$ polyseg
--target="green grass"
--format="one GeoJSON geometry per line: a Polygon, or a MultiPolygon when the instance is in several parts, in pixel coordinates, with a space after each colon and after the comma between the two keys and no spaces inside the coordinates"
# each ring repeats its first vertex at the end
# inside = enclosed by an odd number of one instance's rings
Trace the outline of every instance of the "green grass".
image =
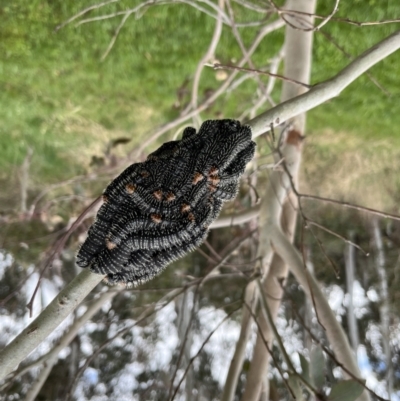
{"type": "MultiPolygon", "coordinates": [[[[179,113],[173,106],[177,99],[177,90],[186,82],[189,91],[195,66],[207,47],[216,22],[185,4],[149,8],[140,19],[130,18],[122,30],[114,47],[104,62],[99,61],[121,19],[111,19],[75,27],[73,23],[54,33],[54,27],[82,9],[94,3],[90,1],[20,1],[0,6],[0,47],[0,139],[0,180],[6,180],[13,168],[21,164],[29,146],[34,149],[31,172],[37,185],[59,181],[87,171],[91,156],[101,153],[109,139],[123,134],[133,137],[129,148],[135,147],[152,128],[175,117],[179,113]]],[[[392,94],[388,97],[366,77],[361,78],[337,98],[309,113],[309,130],[315,133],[327,128],[370,138],[399,136],[397,128],[400,124],[400,86],[398,82],[399,54],[395,54],[371,70],[372,75],[392,94]]],[[[354,57],[396,29],[395,25],[378,26],[361,28],[331,21],[324,29],[354,57]]],[[[320,33],[316,33],[315,39],[312,83],[319,82],[336,74],[349,60],[320,33]]],[[[362,0],[353,2],[341,2],[338,15],[360,20],[369,20],[399,17],[400,12],[395,0],[378,2],[362,0]]],[[[235,117],[250,104],[255,86],[248,80],[240,89],[240,94],[229,99],[223,97],[202,116],[212,118],[220,115],[235,117]]],[[[279,50],[283,40],[283,30],[269,36],[252,60],[256,65],[261,65],[279,50]]],[[[216,55],[222,63],[240,58],[240,50],[226,26],[216,55]]],[[[131,7],[139,2],[120,1],[88,14],[93,16],[109,13],[131,7]]],[[[203,75],[201,97],[205,97],[205,91],[218,87],[214,72],[210,70],[203,75]]],[[[257,32],[257,28],[240,30],[247,45],[257,32]]],[[[317,12],[325,15],[330,12],[331,4],[324,3],[317,12]]],[[[249,20],[255,15],[247,14],[240,17],[249,20]]],[[[279,89],[274,96],[279,99],[279,89]]],[[[188,101],[188,95],[182,100],[188,101]]]]}

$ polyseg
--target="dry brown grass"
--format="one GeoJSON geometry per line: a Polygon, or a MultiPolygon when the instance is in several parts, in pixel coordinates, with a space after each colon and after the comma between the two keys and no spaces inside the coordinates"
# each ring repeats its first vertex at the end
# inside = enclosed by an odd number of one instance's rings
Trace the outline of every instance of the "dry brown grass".
{"type": "Polygon", "coordinates": [[[400,164],[400,144],[398,140],[385,138],[381,139],[367,139],[342,132],[338,133],[327,131],[307,137],[304,152],[301,177],[301,191],[307,193],[355,203],[373,208],[389,211],[399,211],[398,201],[400,197],[397,195],[400,182],[399,176],[400,164]]]}
{"type": "Polygon", "coordinates": [[[139,105],[135,107],[135,122],[136,127],[140,127],[140,131],[136,129],[129,131],[125,131],[121,129],[110,129],[82,115],[79,108],[73,108],[72,106],[62,114],[57,114],[47,121],[47,126],[57,126],[62,134],[71,136],[76,146],[74,146],[62,151],[62,156],[73,159],[75,163],[85,166],[88,166],[93,156],[103,156],[111,140],[123,137],[131,138],[131,142],[124,146],[119,146],[113,149],[113,154],[117,157],[125,157],[128,151],[139,144],[143,138],[144,134],[153,127],[157,113],[153,110],[144,106],[139,105]]]}

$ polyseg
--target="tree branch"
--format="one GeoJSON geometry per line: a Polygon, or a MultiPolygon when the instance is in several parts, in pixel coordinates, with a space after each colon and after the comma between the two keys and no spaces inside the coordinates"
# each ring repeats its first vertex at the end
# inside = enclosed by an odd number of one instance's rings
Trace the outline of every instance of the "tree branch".
{"type": "Polygon", "coordinates": [[[84,270],[73,279],[54,299],[38,317],[27,327],[10,343],[0,352],[0,380],[6,376],[44,340],[81,302],[94,287],[102,280],[103,276],[91,273],[89,270],[84,270]]]}
{"type": "Polygon", "coordinates": [[[270,131],[271,124],[275,126],[284,122],[297,115],[305,112],[337,96],[356,79],[373,66],[393,53],[400,48],[400,30],[399,30],[369,49],[364,52],[334,77],[313,87],[311,90],[306,93],[284,102],[251,120],[247,123],[252,127],[253,137],[256,137],[266,132],[270,131]]]}
{"type": "Polygon", "coordinates": [[[75,320],[74,322],[57,342],[53,348],[50,351],[31,363],[20,368],[10,379],[14,380],[29,370],[41,365],[48,360],[54,360],[54,364],[58,355],[63,349],[69,345],[86,322],[92,318],[107,301],[111,301],[114,296],[118,294],[118,291],[108,290],[107,292],[101,293],[99,297],[90,304],[84,314],[75,320]]]}

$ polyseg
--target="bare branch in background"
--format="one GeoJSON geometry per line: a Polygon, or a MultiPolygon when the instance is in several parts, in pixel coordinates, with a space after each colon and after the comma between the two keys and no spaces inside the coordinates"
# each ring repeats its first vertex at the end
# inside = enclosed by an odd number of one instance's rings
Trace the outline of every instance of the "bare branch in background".
{"type": "Polygon", "coordinates": [[[101,61],[104,61],[107,56],[113,47],[122,28],[125,24],[127,20],[131,15],[133,12],[134,11],[130,12],[127,12],[123,17],[120,23],[116,29],[112,38],[106,50],[101,57],[101,61]]]}
{"type": "MultiPolygon", "coordinates": [[[[193,80],[192,90],[191,105],[192,109],[196,109],[198,105],[198,93],[201,75],[204,68],[204,64],[211,60],[215,58],[215,52],[219,42],[221,36],[222,30],[222,14],[224,6],[224,0],[219,0],[218,5],[218,18],[214,30],[213,36],[206,52],[199,62],[196,69],[193,80]]],[[[198,115],[192,117],[197,120],[197,125],[200,126],[200,119],[198,115]]]]}
{"type": "Polygon", "coordinates": [[[219,63],[215,63],[209,66],[212,67],[216,70],[220,69],[235,70],[241,71],[243,72],[247,72],[260,75],[264,75],[277,78],[286,81],[297,84],[306,88],[309,89],[313,86],[309,85],[291,78],[285,77],[281,75],[272,73],[267,71],[263,71],[255,69],[250,69],[248,68],[225,65],[219,63]]]}
{"type": "MultiPolygon", "coordinates": [[[[302,317],[298,312],[297,308],[293,308],[294,313],[299,321],[309,334],[312,340],[313,341],[320,346],[323,350],[335,364],[341,368],[350,377],[364,387],[364,389],[370,393],[375,398],[380,401],[388,401],[388,400],[376,394],[373,390],[366,386],[364,379],[360,378],[352,373],[347,367],[339,362],[330,348],[325,345],[313,332],[310,327],[306,325],[302,317]]],[[[287,291],[285,295],[289,295],[287,291]]],[[[293,298],[292,301],[293,303],[293,298]]]]}
{"type": "Polygon", "coordinates": [[[172,401],[174,400],[181,385],[186,376],[189,369],[193,363],[194,361],[199,355],[207,343],[215,332],[239,309],[236,309],[227,314],[218,324],[208,335],[199,348],[197,352],[190,360],[183,374],[172,395],[169,399],[167,400],[172,401]]]}
{"type": "MultiPolygon", "coordinates": [[[[319,32],[340,51],[345,55],[347,59],[352,60],[355,58],[345,50],[343,46],[342,46],[338,43],[337,42],[331,34],[329,34],[323,30],[319,32]]],[[[368,71],[365,74],[371,81],[377,87],[388,96],[392,95],[391,94],[387,89],[383,87],[373,75],[368,71]]]]}
{"type": "Polygon", "coordinates": [[[99,197],[93,201],[81,214],[75,221],[67,231],[55,244],[53,247],[51,254],[46,261],[41,271],[38,282],[36,286],[33,294],[30,300],[27,305],[30,312],[30,318],[32,315],[33,303],[41,281],[45,272],[51,265],[55,259],[57,257],[64,247],[66,242],[70,236],[79,226],[83,221],[84,217],[97,205],[101,198],[99,197]]]}
{"type": "MultiPolygon", "coordinates": [[[[362,21],[364,22],[352,20],[348,18],[334,17],[333,16],[329,19],[332,21],[341,22],[360,27],[365,26],[370,26],[390,24],[400,23],[400,18],[391,19],[376,21],[362,21]]],[[[282,14],[293,15],[291,16],[301,15],[315,18],[316,19],[320,19],[324,20],[328,17],[310,13],[308,13],[295,10],[291,10],[279,9],[279,13],[282,14]]],[[[276,5],[274,8],[276,9],[276,5]]]]}
{"type": "Polygon", "coordinates": [[[301,15],[305,17],[314,17],[314,13],[307,13],[302,11],[290,10],[285,10],[281,9],[275,4],[273,0],[269,0],[270,4],[275,8],[275,10],[286,23],[292,28],[296,30],[300,30],[305,32],[316,31],[320,30],[327,22],[332,19],[334,15],[338,10],[340,0],[335,0],[335,4],[333,9],[331,13],[326,17],[320,17],[324,20],[321,23],[314,27],[310,27],[309,28],[310,24],[308,19],[299,17],[301,15]],[[290,16],[296,19],[297,24],[293,23],[284,16],[286,15],[290,16]]]}
{"type": "Polygon", "coordinates": [[[96,9],[100,8],[111,3],[114,3],[120,0],[109,0],[104,2],[90,6],[76,14],[63,23],[57,26],[56,25],[55,31],[57,31],[80,17],[93,10],[96,9]]]}
{"type": "MultiPolygon", "coordinates": [[[[159,138],[163,134],[185,122],[195,115],[207,109],[210,105],[214,103],[216,99],[220,97],[230,85],[237,75],[238,71],[234,71],[215,92],[194,110],[188,112],[158,129],[155,133],[151,135],[149,139],[144,141],[140,148],[134,154],[141,154],[147,146],[159,138]]],[[[256,50],[263,39],[266,35],[284,26],[284,21],[278,20],[262,28],[256,36],[246,55],[242,58],[238,64],[240,66],[244,66],[248,61],[251,56],[256,50]]]]}
{"type": "MultiPolygon", "coordinates": [[[[358,330],[357,319],[354,312],[354,285],[355,281],[356,261],[356,253],[355,248],[352,244],[348,244],[346,248],[344,253],[345,261],[345,265],[346,285],[348,298],[347,313],[347,318],[349,329],[349,336],[353,350],[357,355],[357,351],[359,344],[359,334],[358,330]]],[[[349,237],[352,238],[354,237],[354,231],[349,231],[349,237]]]]}
{"type": "MultiPolygon", "coordinates": [[[[84,24],[89,23],[115,18],[119,16],[124,16],[128,14],[137,14],[137,18],[141,16],[140,12],[144,13],[144,9],[154,6],[161,5],[182,4],[186,4],[200,11],[214,19],[218,19],[218,6],[216,6],[213,2],[205,0],[201,1],[202,3],[206,4],[212,8],[217,14],[214,14],[207,9],[196,3],[196,1],[186,0],[148,0],[131,9],[126,10],[91,18],[83,19],[76,24],[78,26],[84,24]]],[[[229,24],[229,19],[225,13],[222,13],[223,20],[224,24],[229,24]]]]}

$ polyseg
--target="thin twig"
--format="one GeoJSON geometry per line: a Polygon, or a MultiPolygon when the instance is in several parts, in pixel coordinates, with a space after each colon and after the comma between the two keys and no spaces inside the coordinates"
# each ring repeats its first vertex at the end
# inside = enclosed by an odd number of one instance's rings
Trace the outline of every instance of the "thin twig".
{"type": "Polygon", "coordinates": [[[111,3],[113,3],[118,1],[120,0],[108,0],[108,1],[90,6],[76,14],[61,24],[55,27],[54,31],[58,31],[59,30],[76,19],[87,13],[92,10],[100,8],[111,3]]]}
{"type": "Polygon", "coordinates": [[[315,200],[327,203],[336,204],[341,206],[347,208],[360,211],[364,211],[371,214],[391,219],[395,220],[400,221],[400,215],[383,212],[376,209],[366,207],[346,202],[318,196],[300,193],[296,193],[300,200],[300,198],[315,200]]]}
{"type": "MultiPolygon", "coordinates": [[[[236,309],[227,314],[217,325],[207,336],[200,347],[199,348],[197,352],[190,360],[180,380],[175,388],[174,392],[169,400],[169,401],[173,401],[175,398],[179,389],[189,370],[194,361],[199,355],[204,348],[205,346],[212,336],[222,325],[224,323],[235,313],[236,313],[239,308],[240,310],[240,307],[236,309]]],[[[237,303],[238,301],[234,302],[237,303]]]]}
{"type": "Polygon", "coordinates": [[[298,374],[290,358],[285,349],[281,336],[280,336],[276,327],[265,295],[264,290],[259,279],[258,278],[257,283],[261,297],[261,303],[263,310],[266,314],[264,316],[270,327],[278,344],[279,348],[284,359],[291,373],[297,376],[307,388],[311,391],[316,395],[320,395],[317,389],[302,376],[298,374]]]}
{"type": "Polygon", "coordinates": [[[155,313],[159,312],[161,310],[174,300],[176,296],[177,296],[184,291],[172,290],[158,301],[152,304],[144,311],[141,314],[136,321],[136,322],[120,330],[113,336],[106,341],[100,346],[96,350],[91,356],[86,359],[85,363],[78,372],[74,378],[74,380],[71,385],[65,398],[68,401],[70,400],[73,394],[78,383],[78,380],[93,359],[109,344],[115,339],[127,332],[137,325],[139,325],[155,313]],[[160,302],[164,302],[161,305],[160,302]]]}
{"type": "MultiPolygon", "coordinates": [[[[360,27],[365,26],[383,25],[385,24],[400,23],[400,18],[382,20],[374,21],[367,21],[359,22],[361,21],[352,20],[348,18],[336,17],[331,17],[330,20],[332,21],[341,22],[360,27]]],[[[292,15],[297,14],[315,18],[316,19],[322,19],[324,20],[328,17],[296,10],[291,10],[279,9],[279,13],[284,14],[292,15]]]]}
{"type": "MultiPolygon", "coordinates": [[[[130,14],[134,13],[138,14],[138,12],[147,7],[162,5],[180,4],[181,3],[186,4],[213,18],[214,19],[218,19],[218,7],[213,3],[209,1],[203,0],[202,2],[207,4],[217,12],[217,14],[214,14],[207,9],[201,6],[194,1],[188,0],[148,0],[138,5],[137,7],[104,15],[91,18],[84,19],[80,21],[76,24],[77,26],[88,23],[100,21],[107,19],[111,19],[128,13],[130,14]]],[[[229,19],[225,13],[223,13],[223,23],[227,25],[229,24],[229,19]]]]}
{"type": "Polygon", "coordinates": [[[45,272],[50,266],[54,260],[64,247],[66,242],[70,236],[79,226],[83,222],[84,218],[91,209],[95,207],[97,203],[102,199],[99,197],[93,201],[80,215],[71,226],[55,244],[53,247],[53,251],[45,263],[43,268],[41,270],[38,281],[35,288],[31,298],[27,305],[27,307],[30,313],[30,317],[32,317],[33,305],[34,300],[45,272]]]}
{"type": "MultiPolygon", "coordinates": [[[[377,399],[381,401],[390,401],[383,398],[378,395],[371,389],[367,386],[365,380],[356,376],[341,363],[337,360],[335,356],[328,347],[324,345],[321,341],[306,324],[302,316],[298,311],[296,307],[293,307],[293,310],[301,324],[306,330],[309,334],[313,341],[315,341],[323,350],[334,362],[335,364],[348,374],[351,378],[359,383],[366,390],[377,399]]],[[[293,306],[297,305],[294,300],[286,290],[285,294],[289,296],[290,299],[293,306]]]]}
{"type": "Polygon", "coordinates": [[[323,20],[320,24],[313,28],[313,30],[317,31],[321,29],[327,22],[332,19],[334,15],[338,10],[340,0],[336,0],[335,3],[335,5],[331,13],[325,18],[323,20]]]}
{"type": "Polygon", "coordinates": [[[263,343],[272,359],[286,387],[290,393],[293,399],[296,400],[296,398],[287,380],[283,371],[282,371],[280,362],[276,360],[276,359],[273,352],[269,345],[267,340],[264,336],[262,328],[255,313],[252,310],[250,306],[246,303],[244,303],[244,305],[247,309],[252,317],[257,326],[258,332],[259,333],[263,343]]]}
{"type": "MultiPolygon", "coordinates": [[[[172,129],[188,120],[193,116],[204,110],[214,103],[215,100],[223,94],[237,75],[239,71],[233,71],[226,81],[208,98],[194,110],[190,110],[185,114],[159,128],[156,132],[151,135],[148,140],[144,141],[140,147],[135,153],[137,154],[141,154],[145,148],[156,140],[162,135],[172,129]]],[[[241,60],[238,64],[238,66],[242,66],[246,64],[250,57],[258,47],[262,39],[268,34],[284,26],[284,22],[280,20],[277,20],[268,25],[263,27],[257,35],[249,49],[248,53],[241,60]]]]}
{"type": "Polygon", "coordinates": [[[101,57],[101,61],[104,61],[107,56],[113,47],[122,28],[125,24],[127,20],[131,15],[134,11],[130,12],[127,12],[122,19],[120,23],[115,31],[113,36],[106,50],[101,57]]]}
{"type": "Polygon", "coordinates": [[[213,63],[215,64],[207,65],[217,70],[218,69],[222,69],[235,70],[239,71],[252,73],[254,74],[265,75],[277,78],[286,81],[302,86],[308,89],[312,88],[313,86],[314,85],[309,85],[296,80],[291,78],[285,77],[279,74],[275,74],[267,71],[264,71],[260,70],[234,66],[221,64],[219,63],[213,63]]]}
{"type": "Polygon", "coordinates": [[[347,238],[336,232],[318,223],[313,221],[308,218],[306,218],[306,223],[310,225],[312,225],[340,239],[344,242],[348,244],[353,246],[361,251],[365,256],[369,256],[369,252],[365,251],[361,246],[355,243],[347,238]]]}
{"type": "Polygon", "coordinates": [[[340,271],[339,269],[334,262],[329,256],[326,251],[324,246],[322,242],[317,236],[311,228],[309,230],[312,234],[318,245],[323,254],[330,264],[331,265],[337,279],[341,278],[340,277],[340,271]]]}
{"type": "Polygon", "coordinates": [[[336,0],[333,9],[330,14],[326,17],[322,17],[322,22],[316,26],[314,26],[307,28],[303,28],[293,24],[284,17],[285,14],[290,15],[301,23],[309,26],[309,21],[302,18],[298,18],[298,15],[304,15],[308,17],[314,17],[314,15],[309,13],[305,13],[300,11],[289,10],[282,10],[278,7],[277,7],[273,1],[270,1],[271,4],[273,4],[276,10],[279,15],[291,28],[300,30],[305,32],[309,32],[318,31],[326,24],[331,20],[336,13],[339,7],[340,0],[336,0]]]}

